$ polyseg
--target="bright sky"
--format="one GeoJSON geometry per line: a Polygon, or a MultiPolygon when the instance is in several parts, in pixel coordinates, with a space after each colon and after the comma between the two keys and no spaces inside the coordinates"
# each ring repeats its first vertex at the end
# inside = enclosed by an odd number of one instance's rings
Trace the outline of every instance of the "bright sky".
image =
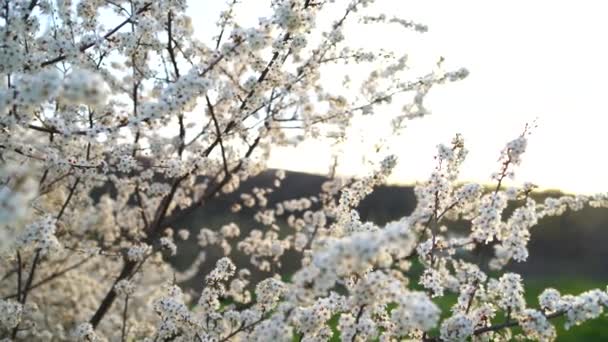
{"type": "MultiPolygon", "coordinates": [[[[425,179],[434,166],[435,145],[442,142],[448,143],[455,133],[462,133],[470,152],[462,173],[462,180],[487,182],[490,174],[498,169],[497,158],[505,143],[520,134],[525,124],[538,118],[538,127],[533,131],[523,163],[517,172],[517,181],[531,181],[545,188],[561,188],[568,191],[591,193],[608,191],[608,162],[605,156],[608,107],[605,82],[608,78],[608,50],[606,43],[608,3],[600,0],[521,0],[499,1],[475,0],[378,0],[377,4],[391,10],[393,14],[428,25],[430,30],[425,34],[395,34],[402,31],[376,31],[368,29],[356,32],[357,40],[373,47],[392,47],[410,53],[410,61],[431,65],[441,56],[446,57],[446,65],[456,68],[464,65],[471,73],[464,81],[440,86],[432,89],[425,103],[433,115],[409,123],[402,135],[391,141],[391,148],[400,158],[392,180],[401,183],[425,179]]],[[[272,156],[269,166],[325,174],[331,161],[332,150],[316,142],[299,146],[296,150],[277,150],[272,156]]],[[[344,174],[359,174],[367,170],[361,160],[384,133],[375,123],[378,119],[368,118],[355,124],[354,131],[364,131],[365,140],[358,138],[343,145],[340,170],[344,174]]],[[[197,31],[208,36],[213,27],[217,13],[222,7],[222,1],[200,2],[191,0],[191,9],[197,31]]],[[[246,6],[265,4],[264,0],[243,0],[246,6]]],[[[258,17],[246,17],[254,23],[258,17]]]]}

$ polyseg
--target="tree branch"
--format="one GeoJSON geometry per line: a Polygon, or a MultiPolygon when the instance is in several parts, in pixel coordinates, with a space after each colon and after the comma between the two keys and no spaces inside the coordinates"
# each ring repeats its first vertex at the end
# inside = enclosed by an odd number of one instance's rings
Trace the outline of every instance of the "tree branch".
{"type": "MultiPolygon", "coordinates": [[[[479,335],[488,332],[500,330],[505,328],[519,326],[519,322],[517,321],[512,320],[501,324],[495,325],[490,326],[477,329],[474,331],[474,335],[479,335]]],[[[548,319],[551,319],[562,316],[567,312],[565,311],[557,311],[557,312],[550,314],[544,316],[548,319]]]]}
{"type": "MultiPolygon", "coordinates": [[[[135,14],[126,19],[115,27],[109,31],[103,36],[103,40],[107,40],[109,38],[123,27],[128,23],[132,21],[135,16],[140,14],[146,11],[151,7],[152,3],[146,3],[141,9],[137,10],[135,14]]],[[[41,63],[41,67],[43,67],[57,63],[63,61],[68,57],[65,55],[61,55],[49,60],[41,63]]],[[[80,52],[84,52],[98,43],[98,41],[95,41],[82,45],[79,49],[80,52]]]]}
{"type": "MultiPolygon", "coordinates": [[[[29,291],[45,284],[65,274],[70,271],[75,269],[79,267],[85,263],[92,258],[92,255],[60,271],[56,272],[45,278],[33,284],[29,287],[24,290],[29,291]]],[[[21,294],[17,293],[12,294],[4,297],[3,299],[15,298],[15,297],[19,298],[21,294]]]]}
{"type": "Polygon", "coordinates": [[[216,138],[219,143],[220,147],[224,170],[226,175],[228,175],[229,174],[227,158],[226,157],[225,150],[222,139],[222,134],[218,121],[214,112],[214,109],[210,101],[209,96],[205,95],[206,102],[208,109],[209,112],[213,120],[214,124],[216,130],[217,138],[216,138]]]}

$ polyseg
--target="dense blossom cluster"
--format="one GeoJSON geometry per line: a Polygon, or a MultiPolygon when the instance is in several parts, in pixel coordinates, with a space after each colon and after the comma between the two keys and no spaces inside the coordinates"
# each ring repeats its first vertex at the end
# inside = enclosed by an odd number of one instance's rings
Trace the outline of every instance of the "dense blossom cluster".
{"type": "Polygon", "coordinates": [[[2,316],[0,316],[0,323],[3,329],[12,329],[20,323],[23,309],[21,304],[17,302],[9,300],[0,300],[0,312],[2,312],[2,316]]]}
{"type": "Polygon", "coordinates": [[[440,341],[531,339],[551,342],[557,335],[551,319],[564,316],[568,328],[600,316],[608,303],[606,289],[591,290],[578,295],[563,295],[553,288],[543,291],[537,303],[526,303],[524,281],[517,273],[500,273],[509,263],[526,261],[533,227],[543,218],[589,207],[608,207],[608,195],[551,197],[538,204],[530,195],[535,185],[505,188],[503,181],[513,177],[526,152],[528,128],[502,150],[492,190],[475,183],[460,184],[458,176],[467,153],[462,135],[437,147],[436,165],[429,178],[415,187],[417,206],[410,215],[383,225],[363,221],[356,208],[375,188],[387,180],[398,161],[392,154],[381,160],[371,174],[356,180],[336,176],[335,168],[316,194],[277,202],[272,199],[287,175],[278,170],[269,185],[240,192],[230,210],[252,218],[251,223],[201,222],[199,227],[183,227],[180,219],[223,196],[241,190],[241,183],[265,170],[272,146],[296,144],[307,138],[343,141],[354,119],[376,113],[395,103],[403,110],[388,118],[392,131],[399,133],[406,121],[429,114],[423,101],[433,86],[466,78],[468,70],[436,71],[412,77],[407,56],[349,46],[349,25],[390,25],[420,33],[428,31],[426,25],[373,11],[373,0],[274,0],[255,26],[245,27],[236,21],[240,1],[228,1],[210,40],[197,39],[185,0],[118,0],[110,1],[0,0],[0,228],[0,341],[325,341],[339,334],[341,341],[396,341],[405,339],[440,341]],[[370,74],[358,83],[346,77],[339,89],[329,90],[322,75],[337,65],[354,65],[370,74]],[[200,250],[187,270],[174,269],[170,262],[194,244],[200,250]],[[486,244],[492,247],[493,259],[475,264],[470,256],[486,244]],[[447,317],[443,315],[437,299],[452,293],[458,298],[447,317]],[[453,221],[471,222],[468,231],[452,230],[453,221]],[[210,264],[213,270],[201,276],[199,269],[210,264]],[[186,285],[194,282],[203,289],[196,291],[186,285]],[[498,276],[484,273],[490,267],[498,276]]]}

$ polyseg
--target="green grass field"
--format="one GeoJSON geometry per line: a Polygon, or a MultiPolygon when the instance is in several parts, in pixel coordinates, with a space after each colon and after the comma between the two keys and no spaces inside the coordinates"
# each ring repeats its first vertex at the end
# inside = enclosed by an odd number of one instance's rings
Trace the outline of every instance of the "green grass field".
{"type": "MultiPolygon", "coordinates": [[[[584,279],[567,278],[563,279],[547,279],[526,281],[525,286],[526,291],[525,296],[529,307],[538,307],[538,296],[545,288],[552,287],[560,291],[561,294],[579,294],[587,290],[596,288],[605,289],[607,284],[592,280],[584,279]]],[[[557,329],[558,336],[557,341],[562,342],[601,341],[608,341],[608,316],[604,315],[597,319],[588,321],[579,326],[573,327],[567,331],[564,328],[565,319],[562,317],[551,320],[557,329]]],[[[443,314],[442,318],[449,316],[449,309],[456,301],[456,296],[452,294],[447,294],[435,302],[441,307],[443,314]]],[[[335,332],[331,341],[340,342],[339,333],[336,329],[338,317],[333,317],[330,323],[335,332]]],[[[436,337],[439,333],[435,331],[431,334],[436,337]]],[[[501,317],[497,317],[497,321],[500,321],[501,317]]]]}
{"type": "MultiPolygon", "coordinates": [[[[563,294],[578,294],[590,289],[596,288],[605,289],[607,284],[602,282],[585,279],[568,278],[564,279],[552,279],[528,281],[526,284],[526,298],[529,306],[538,306],[538,296],[546,287],[552,287],[558,290],[563,294]]],[[[552,321],[557,328],[558,336],[557,341],[561,342],[598,341],[608,341],[608,316],[605,314],[599,318],[585,322],[579,326],[572,327],[569,331],[564,329],[565,318],[557,318],[552,321]]]]}

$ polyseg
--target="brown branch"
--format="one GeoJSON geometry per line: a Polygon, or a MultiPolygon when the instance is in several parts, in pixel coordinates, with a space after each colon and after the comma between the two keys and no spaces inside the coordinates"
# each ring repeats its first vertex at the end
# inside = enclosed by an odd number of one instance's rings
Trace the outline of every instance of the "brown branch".
{"type": "Polygon", "coordinates": [[[31,0],[30,3],[27,8],[27,11],[23,14],[22,19],[25,22],[29,17],[35,6],[37,5],[38,1],[39,0],[31,0]]]}
{"type": "MultiPolygon", "coordinates": [[[[473,333],[474,336],[480,335],[489,332],[497,331],[506,328],[515,327],[520,325],[519,321],[512,320],[507,321],[507,322],[500,324],[488,326],[476,329],[473,333]]],[[[548,319],[551,319],[559,317],[565,314],[568,311],[558,311],[551,314],[547,314],[544,316],[548,319]]],[[[422,340],[428,342],[440,342],[442,341],[440,337],[427,337],[422,340]]]]}
{"type": "Polygon", "coordinates": [[[465,313],[468,314],[472,306],[472,304],[474,300],[474,298],[479,287],[478,280],[476,280],[473,285],[474,287],[466,307],[465,313]]]}
{"type": "MultiPolygon", "coordinates": [[[[66,135],[64,133],[51,126],[38,126],[31,124],[27,124],[27,128],[45,133],[66,135]]],[[[110,132],[127,126],[130,123],[127,121],[121,123],[115,127],[110,127],[105,129],[105,131],[110,132]]],[[[89,131],[81,130],[70,132],[71,135],[79,135],[81,136],[89,134],[89,131]]]]}
{"type": "Polygon", "coordinates": [[[122,315],[122,321],[121,338],[121,342],[125,342],[126,340],[126,333],[127,321],[128,301],[129,297],[127,294],[125,297],[124,307],[122,315]]]}
{"type": "MultiPolygon", "coordinates": [[[[32,288],[32,284],[35,276],[35,271],[37,267],[40,256],[41,249],[38,249],[35,254],[27,281],[23,290],[23,295],[21,296],[18,294],[21,300],[21,304],[24,305],[26,304],[28,294],[32,288]]],[[[80,179],[78,177],[75,182],[70,191],[66,200],[62,206],[57,216],[57,222],[61,218],[64,213],[67,206],[72,198],[80,179]]],[[[15,339],[18,331],[19,323],[13,330],[12,334],[12,338],[15,339]]],[[[17,291],[20,292],[20,290],[17,291]]]]}
{"type": "MultiPolygon", "coordinates": [[[[154,219],[147,229],[148,235],[145,242],[150,242],[154,240],[160,232],[163,227],[168,225],[164,220],[171,202],[181,182],[191,174],[187,174],[175,180],[168,195],[160,203],[154,219]]],[[[91,325],[95,328],[109,309],[116,297],[113,286],[107,293],[94,314],[90,321],[91,325]]],[[[126,278],[136,269],[137,263],[130,261],[126,261],[121,272],[114,282],[114,284],[121,280],[126,278]]],[[[201,205],[206,199],[211,197],[217,193],[229,180],[230,174],[226,174],[221,182],[209,193],[198,201],[201,205]]],[[[198,76],[203,76],[215,67],[225,56],[224,53],[206,67],[198,76]]],[[[270,68],[278,56],[278,54],[276,54],[258,79],[258,83],[264,80],[270,68]]],[[[203,156],[208,156],[216,145],[220,143],[218,138],[203,152],[203,156]]],[[[261,137],[260,135],[250,147],[246,154],[246,158],[251,154],[260,141],[261,137]]],[[[230,121],[224,131],[224,135],[236,125],[236,121],[230,121]]],[[[252,91],[249,96],[241,104],[241,108],[244,108],[248,99],[253,95],[252,91]]],[[[230,51],[234,51],[242,42],[236,42],[230,51]]],[[[243,159],[233,170],[237,170],[241,168],[243,164],[243,159]]],[[[189,208],[193,209],[199,205],[194,205],[189,208]]]]}
{"type": "MultiPolygon", "coordinates": [[[[23,305],[25,305],[27,300],[28,292],[29,294],[28,288],[30,288],[32,283],[35,276],[35,271],[37,267],[40,256],[40,250],[37,250],[34,257],[28,278],[26,282],[25,288],[22,296],[20,302],[23,305]]],[[[14,328],[12,332],[12,339],[16,339],[17,333],[19,329],[20,324],[17,324],[14,328]]]]}
{"type": "Polygon", "coordinates": [[[160,232],[159,231],[159,227],[167,214],[169,208],[175,194],[180,185],[190,174],[185,174],[175,180],[169,192],[161,201],[156,211],[155,217],[151,224],[147,229],[149,234],[146,240],[148,242],[152,242],[160,232]]]}
{"type": "MultiPolygon", "coordinates": [[[[501,324],[489,326],[481,328],[475,330],[473,335],[479,335],[488,332],[500,330],[504,328],[519,326],[519,322],[517,321],[508,321],[506,322],[501,324]]],[[[558,311],[557,312],[550,314],[544,316],[548,319],[552,319],[563,315],[568,311],[558,311]]]]}
{"type": "Polygon", "coordinates": [[[44,185],[44,188],[41,188],[38,195],[40,196],[45,194],[53,190],[51,187],[55,184],[62,180],[71,175],[71,172],[68,172],[68,173],[61,175],[49,182],[48,184],[44,185]]]}
{"type": "MultiPolygon", "coordinates": [[[[114,287],[118,282],[131,276],[134,272],[138,270],[137,266],[138,262],[126,260],[119,276],[115,280],[112,286],[105,296],[89,322],[95,329],[112,305],[116,297],[116,293],[114,287]]],[[[156,211],[156,214],[154,219],[147,228],[148,232],[148,236],[145,240],[146,243],[152,243],[160,233],[160,227],[163,220],[166,215],[171,202],[179,186],[190,174],[185,175],[180,177],[175,180],[169,193],[161,201],[156,211]]]]}
{"type": "Polygon", "coordinates": [[[17,268],[15,268],[10,270],[6,273],[0,278],[0,282],[1,282],[7,279],[17,272],[17,268]]]}
{"type": "Polygon", "coordinates": [[[251,146],[250,145],[248,150],[245,155],[236,166],[232,168],[230,173],[224,175],[222,179],[212,190],[207,193],[203,195],[197,200],[192,203],[188,208],[182,210],[166,219],[159,228],[160,229],[170,226],[178,220],[184,216],[190,213],[196,209],[202,206],[206,201],[214,196],[227,184],[230,179],[230,175],[240,170],[243,166],[244,160],[250,156],[258,145],[261,140],[261,136],[258,136],[251,146]]]}
{"type": "Polygon", "coordinates": [[[128,277],[135,268],[137,263],[133,261],[126,261],[121,272],[114,282],[112,286],[102,301],[92,317],[89,322],[95,329],[110,308],[114,301],[116,297],[116,293],[114,289],[115,285],[120,281],[128,277]]]}
{"type": "MultiPolygon", "coordinates": [[[[172,11],[168,11],[167,28],[168,38],[167,45],[167,49],[169,54],[170,60],[174,70],[176,80],[180,78],[180,72],[177,63],[176,56],[173,44],[174,40],[172,30],[173,16],[172,11]]],[[[179,136],[178,155],[181,157],[185,148],[185,134],[186,134],[184,122],[183,114],[178,114],[179,130],[179,136]]],[[[169,75],[166,76],[169,77],[169,75]]]]}
{"type": "MultiPolygon", "coordinates": [[[[29,287],[25,289],[29,291],[36,288],[41,286],[65,274],[70,271],[75,269],[79,267],[85,263],[92,258],[92,255],[60,271],[56,272],[41,280],[33,284],[29,287]]],[[[21,297],[19,293],[14,293],[3,298],[4,299],[8,299],[17,297],[17,298],[21,297]]]]}
{"type": "Polygon", "coordinates": [[[226,175],[228,175],[229,174],[228,165],[222,138],[222,133],[220,129],[218,121],[214,112],[214,110],[213,106],[210,101],[209,96],[205,95],[206,102],[208,109],[209,112],[213,120],[216,131],[217,137],[217,141],[219,141],[224,170],[226,175]]]}
{"type": "Polygon", "coordinates": [[[70,189],[68,196],[61,208],[56,219],[58,222],[63,215],[68,205],[71,200],[80,181],[80,178],[76,178],[76,179],[73,185],[70,189]]]}
{"type": "Polygon", "coordinates": [[[219,341],[221,342],[225,342],[229,340],[233,337],[240,332],[250,329],[254,327],[258,324],[262,322],[268,318],[264,318],[264,312],[262,312],[262,317],[256,321],[253,322],[247,325],[243,324],[237,329],[236,330],[232,332],[224,338],[219,341]]]}
{"type": "Polygon", "coordinates": [[[40,250],[37,250],[35,254],[30,271],[23,293],[21,300],[21,303],[24,304],[26,303],[28,293],[29,293],[28,289],[30,289],[35,275],[35,271],[40,257],[40,250]]]}
{"type": "Polygon", "coordinates": [[[17,295],[17,300],[20,301],[21,299],[22,279],[22,260],[21,255],[19,251],[17,251],[17,260],[18,264],[17,269],[17,292],[16,297],[17,295]]]}
{"type": "MultiPolygon", "coordinates": [[[[166,226],[163,222],[178,187],[191,173],[188,173],[175,180],[169,193],[160,203],[153,221],[147,226],[148,235],[144,242],[150,243],[159,235],[160,229],[166,226]]],[[[119,281],[131,276],[133,271],[137,269],[137,262],[131,261],[125,261],[124,265],[120,273],[114,282],[114,284],[108,291],[102,300],[99,306],[93,315],[89,322],[95,329],[112,305],[116,297],[116,293],[113,286],[119,281]]],[[[222,54],[207,66],[198,76],[203,76],[214,68],[226,56],[222,54]]],[[[236,43],[230,51],[234,51],[241,43],[236,43]]]]}
{"type": "Polygon", "coordinates": [[[175,53],[172,42],[173,42],[172,31],[172,11],[168,12],[167,28],[168,38],[167,49],[169,53],[170,58],[174,71],[176,80],[180,77],[180,73],[178,67],[175,53]]]}
{"type": "MultiPolygon", "coordinates": [[[[365,306],[365,304],[364,304],[360,306],[359,311],[356,317],[355,324],[355,325],[358,324],[363,314],[365,306]]],[[[351,339],[351,342],[355,342],[357,336],[359,332],[360,331],[356,330],[351,339]]]]}
{"type": "Polygon", "coordinates": [[[145,226],[147,227],[149,224],[143,203],[139,187],[139,183],[135,188],[135,197],[140,208],[142,220],[143,220],[145,226]]]}
{"type": "Polygon", "coordinates": [[[185,138],[186,132],[184,122],[184,118],[183,114],[179,114],[178,116],[179,128],[179,136],[178,155],[181,157],[185,148],[185,138]]]}
{"type": "Polygon", "coordinates": [[[233,9],[237,2],[237,0],[233,0],[231,4],[229,6],[229,10],[225,20],[222,23],[220,32],[216,40],[216,44],[215,49],[218,50],[227,24],[228,22],[228,18],[232,15],[233,9]]]}

